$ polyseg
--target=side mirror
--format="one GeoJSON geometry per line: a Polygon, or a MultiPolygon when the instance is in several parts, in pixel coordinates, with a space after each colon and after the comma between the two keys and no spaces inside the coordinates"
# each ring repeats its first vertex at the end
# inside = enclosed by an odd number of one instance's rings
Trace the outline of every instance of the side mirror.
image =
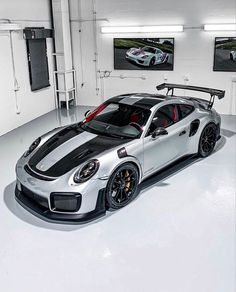
{"type": "Polygon", "coordinates": [[[86,117],[90,114],[90,110],[89,110],[85,112],[84,115],[86,117]]]}
{"type": "Polygon", "coordinates": [[[154,140],[155,139],[159,136],[167,135],[168,133],[164,127],[157,127],[159,128],[155,129],[151,136],[154,140]]]}

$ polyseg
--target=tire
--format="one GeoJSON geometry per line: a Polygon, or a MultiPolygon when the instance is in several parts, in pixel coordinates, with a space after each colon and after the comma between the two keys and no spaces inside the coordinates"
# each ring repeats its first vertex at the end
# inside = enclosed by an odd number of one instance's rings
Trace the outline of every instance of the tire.
{"type": "Polygon", "coordinates": [[[168,63],[169,58],[168,54],[167,56],[164,63],[166,63],[164,64],[168,63]]]}
{"type": "Polygon", "coordinates": [[[149,67],[150,67],[154,65],[155,63],[155,57],[154,57],[150,60],[149,67]]]}
{"type": "Polygon", "coordinates": [[[217,137],[217,126],[213,123],[208,123],[204,128],[201,134],[199,142],[198,153],[199,156],[204,158],[210,155],[213,151],[216,143],[217,137]]]}
{"type": "Polygon", "coordinates": [[[114,171],[109,180],[105,191],[107,210],[116,210],[121,208],[127,205],[136,196],[138,188],[139,176],[138,168],[131,163],[125,163],[120,166],[114,171]]]}

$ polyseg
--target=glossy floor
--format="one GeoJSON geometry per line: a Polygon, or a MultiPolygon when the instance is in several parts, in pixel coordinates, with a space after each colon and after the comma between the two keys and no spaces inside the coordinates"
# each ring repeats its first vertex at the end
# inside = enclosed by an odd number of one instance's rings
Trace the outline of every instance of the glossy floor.
{"type": "Polygon", "coordinates": [[[74,226],[50,224],[38,219],[19,206],[14,199],[14,167],[17,159],[24,151],[34,138],[54,127],[81,119],[87,108],[81,108],[74,111],[54,111],[23,126],[0,138],[0,292],[45,292],[52,291],[111,292],[235,292],[235,209],[236,117],[222,116],[222,138],[218,143],[215,152],[209,158],[201,160],[191,159],[185,160],[143,183],[138,198],[127,207],[115,213],[110,213],[105,217],[93,223],[81,226],[74,226]]]}

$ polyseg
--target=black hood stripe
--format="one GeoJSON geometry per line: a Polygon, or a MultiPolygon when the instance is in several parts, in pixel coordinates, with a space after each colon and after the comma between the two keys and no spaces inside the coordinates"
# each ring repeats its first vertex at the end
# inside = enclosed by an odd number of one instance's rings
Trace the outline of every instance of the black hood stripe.
{"type": "Polygon", "coordinates": [[[29,164],[30,168],[42,175],[52,177],[58,177],[68,172],[74,168],[107,150],[109,150],[113,148],[124,144],[132,140],[130,139],[121,139],[109,137],[102,136],[98,136],[78,147],[72,151],[60,160],[53,165],[52,167],[45,171],[41,171],[36,168],[37,163],[35,164],[30,161],[29,164]]]}
{"type": "Polygon", "coordinates": [[[49,169],[43,175],[57,177],[62,175],[66,173],[77,166],[85,162],[107,150],[109,150],[122,144],[127,143],[128,139],[119,139],[101,136],[96,137],[91,140],[80,146],[68,154],[62,159],[55,164],[49,169]]]}
{"type": "Polygon", "coordinates": [[[67,141],[80,134],[85,131],[83,131],[77,124],[66,127],[54,135],[45,143],[41,146],[35,154],[31,157],[29,161],[29,165],[33,170],[37,171],[36,166],[41,160],[58,147],[67,141]]]}

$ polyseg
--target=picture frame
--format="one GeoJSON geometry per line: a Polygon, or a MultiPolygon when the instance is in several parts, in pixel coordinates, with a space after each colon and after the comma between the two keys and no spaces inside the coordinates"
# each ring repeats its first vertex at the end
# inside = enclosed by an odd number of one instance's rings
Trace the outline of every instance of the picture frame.
{"type": "Polygon", "coordinates": [[[137,70],[160,71],[174,71],[174,38],[166,38],[163,37],[159,38],[113,38],[114,64],[114,70],[137,70]]]}

